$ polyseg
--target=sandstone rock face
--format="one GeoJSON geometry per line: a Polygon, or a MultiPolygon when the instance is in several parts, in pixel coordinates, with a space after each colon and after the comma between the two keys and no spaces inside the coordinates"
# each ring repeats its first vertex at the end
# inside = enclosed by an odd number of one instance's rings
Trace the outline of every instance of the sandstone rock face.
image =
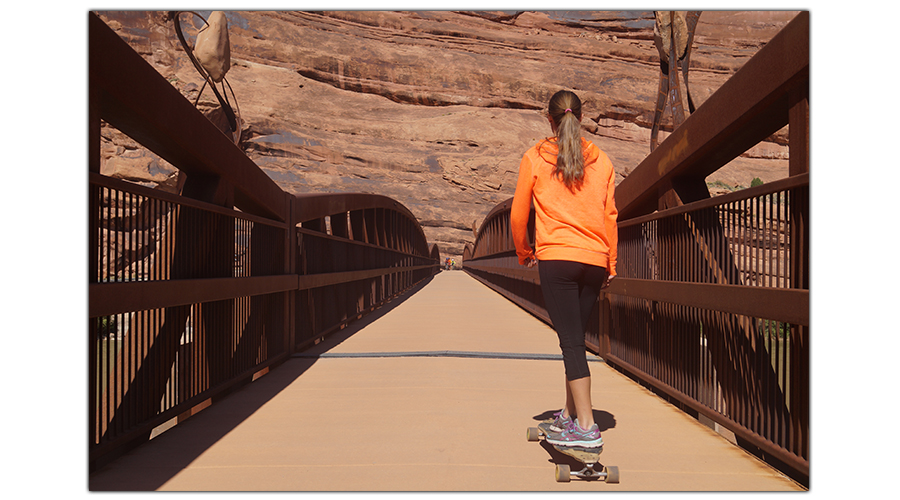
{"type": "MultiPolygon", "coordinates": [[[[621,181],[647,156],[659,75],[659,54],[653,42],[654,12],[573,12],[359,12],[238,12],[226,12],[232,63],[226,79],[234,91],[243,125],[241,145],[251,159],[288,192],[359,192],[384,194],[402,202],[420,219],[430,242],[439,243],[443,257],[460,258],[464,244],[473,241],[473,230],[493,206],[513,195],[519,161],[526,148],[551,133],[542,111],[553,92],[565,88],[575,91],[584,101],[583,133],[610,156],[621,181]]],[[[698,107],[792,18],[797,12],[703,11],[695,33],[690,72],[691,90],[698,107]]],[[[170,16],[164,12],[103,12],[98,14],[193,103],[203,83],[178,43],[170,16]]],[[[725,190],[748,185],[754,177],[767,182],[787,176],[786,129],[706,179],[725,190]]],[[[134,151],[133,169],[125,152],[140,148],[122,134],[106,126],[102,132],[104,172],[128,172],[127,179],[153,184],[175,168],[158,159],[153,163],[134,151]],[[135,169],[148,173],[136,179],[135,169]]],[[[180,19],[192,41],[203,22],[185,12],[180,19]]],[[[219,106],[207,88],[197,104],[205,113],[219,106]]]]}

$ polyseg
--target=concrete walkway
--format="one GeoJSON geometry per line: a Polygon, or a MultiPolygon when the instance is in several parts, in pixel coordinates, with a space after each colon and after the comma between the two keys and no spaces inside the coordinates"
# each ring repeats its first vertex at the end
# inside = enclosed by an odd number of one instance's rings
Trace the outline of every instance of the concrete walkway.
{"type": "Polygon", "coordinates": [[[575,463],[543,443],[526,442],[526,428],[561,408],[564,398],[562,360],[540,358],[559,354],[554,330],[462,272],[443,272],[415,291],[374,312],[305,354],[293,358],[268,374],[89,476],[90,490],[245,491],[802,491],[801,487],[687,415],[596,359],[591,363],[595,414],[605,441],[602,464],[619,466],[621,483],[586,482],[556,483],[554,463],[575,463]]]}

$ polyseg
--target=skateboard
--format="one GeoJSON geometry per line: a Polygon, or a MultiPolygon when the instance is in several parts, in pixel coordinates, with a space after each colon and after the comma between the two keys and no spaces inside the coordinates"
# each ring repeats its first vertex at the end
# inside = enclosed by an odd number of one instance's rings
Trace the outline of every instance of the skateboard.
{"type": "MultiPolygon", "coordinates": [[[[556,464],[556,482],[570,482],[572,477],[587,480],[603,479],[606,483],[619,483],[619,472],[617,466],[604,466],[599,463],[599,456],[602,452],[602,446],[594,448],[575,447],[565,446],[547,443],[559,452],[575,459],[585,467],[578,471],[571,471],[571,467],[567,464],[556,464]]],[[[552,420],[539,423],[537,427],[527,428],[527,441],[537,441],[547,436],[552,420]]]]}

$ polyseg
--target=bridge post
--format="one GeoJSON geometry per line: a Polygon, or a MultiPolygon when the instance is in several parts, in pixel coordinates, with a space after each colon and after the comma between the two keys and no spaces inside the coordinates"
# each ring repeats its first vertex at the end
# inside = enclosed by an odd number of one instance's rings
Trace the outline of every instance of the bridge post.
{"type": "Polygon", "coordinates": [[[606,293],[601,293],[599,300],[599,318],[598,341],[598,354],[601,358],[607,356],[610,351],[610,334],[612,326],[612,312],[610,299],[610,295],[606,293]]]}
{"type": "MultiPolygon", "coordinates": [[[[286,212],[285,216],[286,226],[284,242],[284,269],[287,274],[295,275],[299,274],[297,267],[297,257],[300,246],[299,234],[296,229],[297,223],[294,213],[294,209],[297,199],[292,195],[285,193],[286,199],[286,212]]],[[[284,319],[285,323],[284,352],[292,354],[296,346],[297,311],[296,307],[299,290],[291,290],[285,294],[285,306],[284,319]]]]}
{"type": "MultiPolygon", "coordinates": [[[[790,198],[790,287],[809,290],[809,187],[791,189],[790,198]]],[[[809,173],[809,99],[807,83],[794,89],[790,95],[789,126],[789,172],[791,176],[809,173]]],[[[792,434],[789,441],[794,453],[809,460],[809,391],[793,391],[789,393],[792,423],[792,434]]],[[[808,366],[810,352],[809,339],[809,327],[802,325],[791,325],[791,337],[793,341],[790,355],[792,367],[808,366]]],[[[801,387],[809,387],[809,368],[795,370],[798,375],[797,385],[801,387]]]]}

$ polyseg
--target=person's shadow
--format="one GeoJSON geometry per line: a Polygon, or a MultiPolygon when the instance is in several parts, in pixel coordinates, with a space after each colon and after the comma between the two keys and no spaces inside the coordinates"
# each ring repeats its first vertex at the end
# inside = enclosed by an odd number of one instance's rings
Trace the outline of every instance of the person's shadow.
{"type": "MultiPolygon", "coordinates": [[[[546,450],[550,456],[548,461],[555,464],[565,464],[569,466],[572,471],[578,471],[586,466],[577,460],[555,449],[553,445],[549,444],[545,439],[541,439],[540,443],[542,448],[546,450]]],[[[615,427],[616,423],[615,417],[608,412],[601,410],[594,409],[593,412],[594,421],[598,426],[601,433],[615,427]]],[[[557,409],[555,410],[548,410],[533,417],[536,423],[554,418],[554,413],[561,411],[557,409]]]]}

